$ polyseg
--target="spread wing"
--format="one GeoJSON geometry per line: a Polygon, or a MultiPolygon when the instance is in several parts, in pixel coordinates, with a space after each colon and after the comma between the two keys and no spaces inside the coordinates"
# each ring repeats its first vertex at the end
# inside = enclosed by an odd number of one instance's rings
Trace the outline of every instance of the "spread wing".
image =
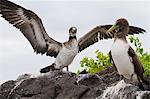
{"type": "Polygon", "coordinates": [[[130,25],[129,32],[128,34],[131,35],[142,33],[147,32],[145,30],[139,27],[131,26],[130,25]]]}
{"type": "Polygon", "coordinates": [[[35,13],[22,7],[7,0],[0,0],[0,13],[2,17],[14,26],[19,29],[28,40],[32,46],[35,52],[38,53],[42,54],[46,53],[47,55],[56,57],[58,53],[62,46],[62,44],[56,41],[50,37],[49,37],[44,28],[41,20],[35,13]]]}
{"type": "Polygon", "coordinates": [[[98,26],[94,28],[90,31],[87,33],[82,37],[78,40],[79,46],[79,51],[81,51],[93,44],[99,41],[99,40],[111,38],[114,36],[112,34],[112,36],[108,34],[106,34],[106,31],[112,26],[110,25],[101,25],[103,26],[98,26]]]}
{"type": "Polygon", "coordinates": [[[134,64],[135,73],[140,77],[141,77],[142,80],[143,78],[144,68],[137,55],[134,50],[130,47],[128,51],[128,53],[132,60],[133,66],[134,64]]]}
{"type": "MultiPolygon", "coordinates": [[[[91,45],[92,45],[100,40],[104,39],[113,38],[114,36],[114,34],[113,33],[109,33],[109,34],[105,32],[110,28],[111,28],[112,25],[100,25],[102,26],[98,26],[94,28],[90,31],[87,33],[82,37],[78,40],[79,46],[79,50],[80,52],[91,45]]],[[[133,26],[130,26],[129,33],[128,34],[130,35],[137,34],[145,32],[145,30],[141,28],[133,26]]]]}

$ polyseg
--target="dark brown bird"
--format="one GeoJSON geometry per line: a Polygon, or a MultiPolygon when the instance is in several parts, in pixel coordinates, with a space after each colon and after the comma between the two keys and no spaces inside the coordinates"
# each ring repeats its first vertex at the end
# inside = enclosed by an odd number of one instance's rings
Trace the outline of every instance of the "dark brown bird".
{"type": "Polygon", "coordinates": [[[112,60],[113,64],[117,70],[120,75],[128,79],[131,79],[133,81],[138,81],[139,85],[139,86],[143,91],[144,89],[144,88],[142,84],[142,82],[146,82],[147,83],[144,79],[143,76],[144,70],[143,66],[138,57],[136,53],[132,48],[127,41],[126,36],[127,34],[128,36],[129,30],[129,24],[127,20],[123,18],[119,19],[118,19],[114,25],[106,32],[108,33],[113,32],[114,34],[114,42],[111,49],[110,54],[110,59],[112,60]]]}
{"type": "MultiPolygon", "coordinates": [[[[44,73],[50,71],[50,69],[61,69],[70,65],[77,53],[80,52],[91,45],[99,41],[99,40],[111,38],[115,35],[113,33],[107,34],[106,31],[113,25],[105,25],[97,26],[87,33],[82,37],[77,40],[76,36],[77,30],[77,28],[75,27],[71,27],[69,30],[69,40],[65,41],[67,42],[62,43],[55,40],[48,35],[43,25],[42,21],[35,13],[20,6],[14,3],[7,0],[0,0],[0,12],[1,16],[11,24],[20,30],[26,38],[27,38],[35,52],[38,54],[45,54],[48,56],[55,57],[56,59],[52,65],[45,68],[41,69],[41,73],[44,73]]],[[[129,34],[134,35],[132,34],[137,34],[145,32],[146,31],[142,29],[137,27],[131,26],[130,25],[129,34]]]]}

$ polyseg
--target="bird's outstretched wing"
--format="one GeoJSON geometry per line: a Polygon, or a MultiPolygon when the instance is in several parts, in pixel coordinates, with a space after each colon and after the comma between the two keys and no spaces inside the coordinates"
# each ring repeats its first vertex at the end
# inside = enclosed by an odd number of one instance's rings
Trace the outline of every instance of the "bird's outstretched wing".
{"type": "MultiPolygon", "coordinates": [[[[114,37],[114,33],[112,33],[112,32],[108,34],[109,33],[106,33],[108,29],[112,27],[112,25],[99,25],[101,26],[97,26],[83,36],[78,40],[79,46],[79,50],[80,52],[91,45],[92,45],[100,40],[104,39],[113,38],[114,37]]],[[[142,33],[146,32],[145,31],[144,29],[138,27],[132,26],[130,26],[129,31],[129,33],[127,34],[132,35],[142,33]]]]}
{"type": "Polygon", "coordinates": [[[131,26],[129,26],[129,33],[127,34],[131,35],[138,34],[146,32],[145,30],[139,27],[131,26]]]}
{"type": "Polygon", "coordinates": [[[32,46],[35,52],[38,53],[42,54],[46,53],[47,55],[56,57],[58,53],[62,46],[62,44],[56,41],[50,37],[49,37],[44,28],[41,20],[35,13],[20,6],[14,3],[7,0],[0,0],[0,11],[1,17],[2,17],[14,26],[19,29],[28,40],[32,46]]]}
{"type": "Polygon", "coordinates": [[[111,38],[114,36],[112,34],[112,36],[108,34],[106,34],[106,31],[112,26],[110,25],[101,25],[103,26],[98,26],[94,28],[90,31],[87,33],[82,37],[78,40],[79,46],[79,51],[81,51],[93,44],[99,41],[99,40],[111,38]]]}

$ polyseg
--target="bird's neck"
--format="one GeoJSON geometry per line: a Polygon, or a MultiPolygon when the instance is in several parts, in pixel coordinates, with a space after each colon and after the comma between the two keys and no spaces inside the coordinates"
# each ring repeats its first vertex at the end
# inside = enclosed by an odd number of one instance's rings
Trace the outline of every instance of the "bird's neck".
{"type": "Polygon", "coordinates": [[[78,44],[78,42],[76,36],[69,36],[69,40],[65,43],[64,43],[66,47],[66,48],[70,49],[75,48],[77,48],[78,44]]]}
{"type": "Polygon", "coordinates": [[[69,36],[69,41],[74,39],[77,40],[76,36],[69,36]]]}
{"type": "Polygon", "coordinates": [[[125,42],[127,42],[126,35],[124,34],[120,34],[122,35],[115,35],[114,38],[114,42],[118,39],[120,39],[124,41],[125,42]]]}

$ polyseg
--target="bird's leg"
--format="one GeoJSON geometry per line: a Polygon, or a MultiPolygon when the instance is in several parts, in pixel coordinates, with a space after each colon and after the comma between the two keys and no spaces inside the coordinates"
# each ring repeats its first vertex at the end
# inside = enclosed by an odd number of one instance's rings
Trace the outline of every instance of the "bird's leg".
{"type": "MultiPolygon", "coordinates": [[[[63,72],[66,74],[67,74],[72,77],[77,74],[70,72],[69,73],[69,69],[68,66],[65,66],[67,71],[63,72]]],[[[63,67],[63,66],[62,65],[62,67],[63,67]]]]}
{"type": "Polygon", "coordinates": [[[66,66],[66,69],[69,73],[69,68],[70,67],[66,66]]]}
{"type": "Polygon", "coordinates": [[[120,81],[123,79],[123,75],[120,75],[120,79],[119,77],[120,81]]]}

